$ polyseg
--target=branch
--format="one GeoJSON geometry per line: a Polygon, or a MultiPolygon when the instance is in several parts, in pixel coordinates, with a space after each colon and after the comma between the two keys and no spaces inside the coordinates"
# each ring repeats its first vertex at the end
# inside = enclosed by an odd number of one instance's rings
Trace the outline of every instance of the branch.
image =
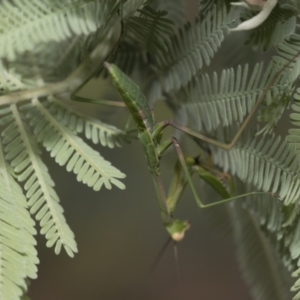
{"type": "Polygon", "coordinates": [[[96,70],[99,65],[99,61],[103,61],[107,55],[108,50],[104,52],[102,46],[100,52],[100,45],[98,45],[93,51],[89,57],[81,64],[64,80],[60,82],[43,86],[35,89],[14,92],[6,95],[0,96],[0,106],[13,104],[28,100],[35,98],[38,98],[50,95],[65,93],[69,93],[76,89],[86,78],[96,70]]]}

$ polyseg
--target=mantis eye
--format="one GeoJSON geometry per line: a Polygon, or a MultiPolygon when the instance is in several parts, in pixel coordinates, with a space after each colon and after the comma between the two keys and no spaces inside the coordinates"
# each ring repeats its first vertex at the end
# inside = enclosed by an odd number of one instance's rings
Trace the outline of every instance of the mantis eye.
{"type": "Polygon", "coordinates": [[[231,5],[240,6],[247,7],[245,8],[252,9],[259,9],[260,11],[259,13],[252,18],[242,23],[235,28],[230,29],[230,31],[235,31],[250,30],[255,28],[261,25],[268,17],[269,16],[276,5],[278,1],[279,0],[247,0],[247,2],[231,2],[231,5]]]}

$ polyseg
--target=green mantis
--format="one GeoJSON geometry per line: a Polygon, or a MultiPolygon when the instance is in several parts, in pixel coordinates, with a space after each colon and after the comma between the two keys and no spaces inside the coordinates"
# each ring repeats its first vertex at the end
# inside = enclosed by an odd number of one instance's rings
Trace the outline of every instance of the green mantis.
{"type": "MultiPolygon", "coordinates": [[[[218,177],[208,170],[202,167],[196,159],[190,158],[185,158],[178,142],[174,137],[163,141],[162,137],[163,131],[166,127],[171,126],[182,131],[192,137],[222,148],[229,151],[235,144],[247,126],[270,89],[282,73],[300,55],[297,52],[292,58],[275,73],[259,97],[256,103],[242,124],[231,142],[227,144],[214,140],[177,123],[171,120],[166,120],[161,122],[155,123],[153,113],[149,106],[146,98],[138,86],[114,64],[104,63],[114,85],[124,103],[112,102],[113,106],[126,106],[130,114],[136,125],[138,135],[138,139],[144,150],[149,170],[151,172],[156,191],[163,223],[166,229],[174,241],[179,241],[184,237],[185,231],[191,226],[187,221],[174,218],[174,213],[178,202],[183,191],[188,184],[199,208],[207,208],[225,203],[254,194],[260,194],[260,192],[253,192],[235,197],[230,179],[228,182],[229,189],[225,188],[223,184],[218,177]],[[166,192],[161,179],[160,161],[166,150],[173,146],[178,156],[178,162],[175,171],[173,180],[168,195],[166,192]],[[193,173],[198,173],[199,176],[210,185],[222,196],[222,200],[210,203],[205,203],[199,198],[191,177],[193,173]]],[[[79,97],[73,97],[74,100],[109,104],[109,101],[98,100],[91,100],[79,97]]],[[[204,150],[202,154],[207,155],[204,150]]]]}
{"type": "Polygon", "coordinates": [[[195,137],[199,137],[199,134],[170,120],[155,123],[153,115],[146,98],[138,86],[115,65],[107,63],[104,64],[109,73],[114,85],[128,109],[136,125],[138,134],[138,139],[144,150],[149,170],[152,175],[159,203],[162,220],[166,229],[174,241],[180,241],[184,236],[185,232],[190,226],[187,221],[173,218],[173,215],[180,196],[187,184],[189,185],[197,204],[201,208],[206,208],[229,202],[233,200],[247,196],[248,194],[233,197],[231,192],[228,192],[217,177],[203,168],[199,166],[195,159],[190,158],[186,161],[179,144],[175,138],[162,140],[162,135],[163,131],[166,127],[171,126],[183,131],[188,134],[195,137]],[[174,178],[170,190],[169,195],[166,194],[161,178],[160,161],[166,150],[172,146],[174,147],[179,159],[174,178]],[[196,191],[190,175],[195,172],[198,172],[199,176],[211,185],[215,190],[221,194],[224,199],[219,201],[207,204],[201,201],[196,191]]]}

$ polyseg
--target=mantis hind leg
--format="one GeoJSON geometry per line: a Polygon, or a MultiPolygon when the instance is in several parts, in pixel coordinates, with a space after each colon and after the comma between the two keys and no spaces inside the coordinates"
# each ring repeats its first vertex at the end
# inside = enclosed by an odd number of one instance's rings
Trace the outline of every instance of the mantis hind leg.
{"type": "Polygon", "coordinates": [[[232,149],[254,116],[261,104],[265,99],[267,95],[270,91],[272,87],[280,77],[285,70],[291,66],[296,60],[300,55],[300,50],[290,59],[288,59],[286,63],[270,78],[268,83],[258,98],[255,104],[247,116],[242,123],[240,127],[233,138],[230,143],[224,143],[204,135],[196,131],[186,127],[171,120],[167,120],[162,123],[160,128],[161,130],[167,126],[171,126],[181,131],[182,131],[195,138],[216,146],[223,149],[228,150],[232,149]]]}

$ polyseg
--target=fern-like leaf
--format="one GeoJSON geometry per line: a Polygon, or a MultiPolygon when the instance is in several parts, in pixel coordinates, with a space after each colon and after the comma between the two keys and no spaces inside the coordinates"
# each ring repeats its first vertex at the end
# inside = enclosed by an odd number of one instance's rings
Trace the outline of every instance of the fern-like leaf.
{"type": "Polygon", "coordinates": [[[91,140],[95,144],[99,143],[103,146],[108,146],[109,148],[120,147],[122,140],[126,140],[126,133],[123,131],[111,125],[106,124],[97,119],[88,116],[81,113],[74,109],[69,105],[64,104],[63,99],[55,97],[48,97],[49,103],[43,103],[51,113],[55,117],[71,130],[79,133],[83,132],[86,138],[91,140]]]}
{"type": "Polygon", "coordinates": [[[224,32],[231,21],[228,20],[225,7],[226,6],[214,6],[207,14],[206,18],[201,21],[198,18],[195,25],[188,24],[175,35],[166,43],[167,51],[158,52],[155,56],[155,60],[154,65],[160,79],[160,81],[154,81],[151,88],[156,93],[150,97],[157,100],[162,97],[163,90],[167,92],[173,90],[177,90],[181,87],[186,85],[197,72],[202,68],[204,64],[209,65],[212,58],[218,50],[224,38],[224,32]],[[162,82],[163,87],[160,86],[162,82]]]}
{"type": "Polygon", "coordinates": [[[64,125],[62,120],[55,119],[47,109],[36,98],[33,102],[33,107],[27,115],[27,117],[31,119],[30,123],[34,128],[34,132],[37,136],[37,140],[42,143],[46,150],[50,152],[51,157],[54,157],[56,162],[61,166],[66,165],[67,170],[74,172],[77,176],[77,180],[86,184],[91,187],[96,191],[100,190],[103,184],[109,189],[114,185],[121,189],[125,188],[124,184],[119,179],[124,178],[126,174],[124,174],[114,167],[97,152],[89,146],[78,136],[64,125]]]}
{"type": "MultiPolygon", "coordinates": [[[[265,51],[278,44],[284,40],[287,36],[295,31],[297,10],[292,6],[288,5],[284,5],[280,6],[278,4],[273,10],[268,19],[264,22],[251,33],[246,43],[247,44],[252,43],[255,50],[257,50],[260,48],[265,51]]],[[[244,17],[245,18],[250,18],[254,14],[250,11],[248,9],[244,17]]]]}
{"type": "Polygon", "coordinates": [[[246,135],[235,146],[232,150],[228,151],[213,147],[211,148],[215,163],[221,167],[224,171],[228,171],[232,174],[238,176],[243,182],[251,184],[257,189],[277,195],[284,205],[288,205],[298,203],[298,198],[300,194],[300,180],[298,159],[295,152],[289,148],[286,142],[281,140],[280,137],[271,137],[267,139],[260,139],[251,137],[246,135]]]}
{"type": "MultiPolygon", "coordinates": [[[[120,69],[126,73],[126,74],[130,74],[135,70],[146,70],[147,62],[147,60],[145,56],[145,53],[142,53],[138,43],[133,43],[132,45],[132,40],[127,42],[125,37],[123,41],[119,44],[118,49],[115,54],[113,58],[113,62],[120,67],[120,69]]],[[[142,75],[145,75],[144,71],[142,75]]],[[[102,73],[106,74],[105,72],[102,73]]]]}
{"type": "MultiPolygon", "coordinates": [[[[286,37],[286,38],[283,42],[277,45],[276,49],[279,55],[283,57],[282,62],[284,65],[284,60],[288,61],[294,58],[295,55],[300,53],[300,35],[295,33],[293,33],[286,37]]],[[[290,73],[290,82],[293,83],[298,79],[300,72],[300,61],[299,54],[294,63],[290,73]]],[[[299,25],[296,29],[300,29],[299,25]]]]}
{"type": "Polygon", "coordinates": [[[241,143],[228,152],[218,149],[212,148],[214,161],[226,170],[230,170],[231,174],[234,174],[244,182],[252,185],[251,190],[261,190],[270,193],[271,200],[266,196],[262,197],[259,201],[249,201],[247,207],[255,212],[268,235],[274,236],[273,246],[277,248],[281,258],[286,266],[291,270],[295,269],[295,264],[300,257],[300,245],[299,241],[300,231],[300,219],[298,214],[300,205],[299,201],[300,189],[299,164],[299,158],[293,149],[289,149],[288,145],[285,141],[281,141],[280,137],[274,137],[267,139],[250,139],[250,137],[245,137],[241,143]]]}
{"type": "MultiPolygon", "coordinates": [[[[294,96],[294,103],[291,107],[294,112],[290,114],[290,118],[293,125],[300,126],[300,88],[298,88],[295,93],[294,96]]],[[[293,148],[299,155],[300,151],[300,128],[295,128],[293,129],[289,129],[288,135],[286,139],[292,149],[293,148]]]]}
{"type": "Polygon", "coordinates": [[[4,159],[4,154],[2,151],[2,145],[0,145],[0,168],[1,172],[0,177],[0,210],[1,214],[0,219],[0,298],[5,299],[18,300],[19,298],[27,288],[25,280],[28,277],[33,279],[37,277],[37,269],[36,265],[39,261],[37,257],[37,252],[35,248],[36,242],[33,237],[36,233],[34,226],[34,222],[31,218],[27,210],[27,204],[26,199],[21,188],[11,175],[10,170],[4,159]]]}
{"type": "MultiPolygon", "coordinates": [[[[272,61],[264,71],[263,63],[256,64],[249,76],[249,65],[239,66],[235,72],[233,69],[227,70],[223,70],[219,79],[217,73],[213,73],[212,79],[206,74],[194,78],[186,88],[182,88],[176,96],[176,98],[182,101],[182,109],[186,111],[191,120],[190,123],[195,130],[199,131],[203,130],[203,126],[206,131],[216,130],[220,126],[228,126],[236,122],[241,123],[247,113],[249,113],[259,96],[263,91],[268,82],[277,69],[276,65],[272,61]]],[[[266,98],[264,102],[269,111],[272,104],[282,97],[282,93],[286,90],[288,75],[287,71],[277,80],[267,93],[266,98]]],[[[265,121],[271,121],[261,117],[265,121]]],[[[271,117],[274,118],[274,112],[271,117]]]]}
{"type": "Polygon", "coordinates": [[[270,242],[266,238],[261,230],[257,219],[248,211],[244,209],[236,202],[231,208],[230,213],[232,221],[232,225],[237,248],[238,258],[245,280],[250,287],[251,294],[255,300],[264,300],[269,299],[286,300],[291,298],[291,294],[289,290],[289,285],[288,274],[280,260],[278,255],[270,242]]]}
{"type": "Polygon", "coordinates": [[[143,8],[138,10],[136,15],[129,17],[126,23],[126,30],[115,54],[112,61],[121,68],[125,73],[130,74],[134,68],[135,69],[145,70],[148,63],[149,54],[161,50],[166,50],[165,40],[174,33],[173,26],[174,28],[174,23],[168,17],[166,11],[157,11],[149,6],[144,6],[143,8]]]}
{"type": "MultiPolygon", "coordinates": [[[[29,85],[25,82],[21,75],[17,73],[13,69],[9,69],[3,65],[3,64],[0,60],[0,95],[4,95],[13,92],[27,89],[29,85]]],[[[28,81],[27,78],[26,81],[28,81]]]]}
{"type": "Polygon", "coordinates": [[[147,51],[151,52],[156,50],[166,50],[164,42],[165,39],[173,34],[173,28],[174,24],[171,20],[167,18],[167,11],[156,11],[149,6],[146,6],[142,9],[138,11],[140,15],[131,17],[127,22],[126,27],[127,30],[126,35],[126,40],[131,40],[130,44],[138,43],[141,50],[139,51],[147,51]]]}
{"type": "Polygon", "coordinates": [[[40,158],[40,151],[33,136],[32,135],[28,126],[24,121],[24,116],[20,113],[15,105],[11,105],[12,115],[7,117],[7,127],[2,133],[6,153],[5,157],[10,163],[17,175],[19,181],[25,181],[24,187],[27,192],[26,195],[31,214],[36,214],[36,218],[40,223],[42,229],[41,233],[45,235],[48,241],[46,246],[51,247],[55,244],[55,253],[58,254],[63,246],[68,254],[72,257],[77,250],[77,246],[74,239],[74,235],[67,224],[63,214],[63,209],[59,204],[59,199],[53,187],[54,183],[51,178],[45,165],[40,158]]]}
{"type": "Polygon", "coordinates": [[[107,23],[113,12],[115,12],[118,1],[116,0],[87,1],[83,0],[61,1],[57,0],[34,0],[30,1],[22,0],[17,0],[11,1],[5,0],[0,3],[0,18],[2,21],[0,27],[0,57],[6,57],[10,60],[14,60],[17,54],[23,53],[26,51],[32,51],[38,45],[47,41],[48,43],[52,41],[59,42],[63,41],[69,38],[73,35],[88,35],[94,32],[99,28],[104,27],[107,23]],[[28,18],[28,12],[31,12],[30,18],[28,18]]]}
{"type": "Polygon", "coordinates": [[[37,45],[30,53],[28,52],[18,56],[13,62],[9,62],[9,65],[16,70],[19,74],[33,85],[34,82],[36,87],[40,87],[46,83],[62,81],[72,72],[85,57],[82,57],[82,50],[85,38],[81,36],[73,36],[59,43],[55,42],[48,42],[46,49],[44,44],[37,45]]]}
{"type": "Polygon", "coordinates": [[[176,25],[180,27],[183,26],[186,20],[186,2],[182,0],[165,0],[163,1],[157,0],[153,1],[152,0],[151,6],[156,10],[162,10],[167,11],[167,18],[173,21],[176,25]]]}
{"type": "MultiPolygon", "coordinates": [[[[291,272],[297,270],[291,274],[295,277],[299,277],[299,269],[297,272],[300,256],[300,245],[299,241],[300,231],[299,204],[298,202],[283,207],[281,202],[275,201],[270,197],[264,197],[256,195],[251,197],[246,203],[246,208],[255,214],[261,225],[261,229],[268,237],[269,242],[272,244],[273,249],[276,249],[278,254],[288,271],[291,272]]],[[[294,292],[299,290],[299,280],[297,280],[291,290],[294,292]]],[[[297,293],[293,299],[300,299],[300,293],[297,293]]],[[[285,273],[283,269],[280,273],[285,273]]],[[[288,278],[288,274],[284,277],[288,278]]]]}
{"type": "Polygon", "coordinates": [[[149,2],[149,0],[131,0],[129,1],[123,0],[120,1],[124,3],[123,6],[123,18],[127,18],[130,17],[135,14],[137,10],[141,8],[141,7],[149,2]]]}

